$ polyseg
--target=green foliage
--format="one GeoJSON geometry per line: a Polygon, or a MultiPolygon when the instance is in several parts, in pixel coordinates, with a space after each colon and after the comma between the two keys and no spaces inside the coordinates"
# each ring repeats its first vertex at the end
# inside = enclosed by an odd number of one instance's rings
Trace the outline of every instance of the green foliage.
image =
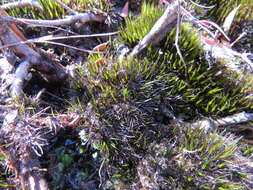
{"type": "Polygon", "coordinates": [[[241,82],[242,86],[236,84],[240,76],[237,76],[229,71],[220,63],[216,63],[209,65],[204,59],[204,53],[199,46],[197,33],[194,29],[187,25],[183,24],[179,45],[185,60],[186,60],[186,66],[181,60],[174,45],[175,31],[171,31],[164,42],[164,46],[158,52],[151,48],[150,47],[147,53],[147,58],[149,61],[150,73],[139,78],[144,79],[137,95],[140,100],[144,102],[149,99],[154,100],[168,99],[168,104],[173,105],[175,100],[177,102],[173,109],[177,111],[180,107],[180,112],[189,112],[186,110],[195,110],[194,115],[198,113],[209,115],[222,115],[239,111],[253,108],[251,101],[246,98],[245,92],[249,87],[249,81],[241,82]],[[230,78],[226,76],[234,76],[230,78]],[[223,71],[220,74],[219,71],[223,71]]]}
{"type": "MultiPolygon", "coordinates": [[[[38,0],[38,1],[43,9],[43,11],[39,11],[38,9],[32,7],[18,8],[10,10],[9,11],[9,12],[11,16],[20,17],[24,17],[36,19],[55,19],[62,18],[64,15],[69,14],[61,5],[56,2],[52,0],[38,0]]],[[[78,0],[74,1],[66,0],[62,0],[63,3],[68,6],[74,10],[79,11],[84,11],[89,8],[98,8],[105,11],[110,9],[110,3],[109,5],[110,0],[98,0],[100,1],[92,0],[78,0]]]]}
{"type": "MultiPolygon", "coordinates": [[[[100,151],[101,155],[106,158],[111,165],[108,173],[117,178],[124,178],[131,181],[133,172],[140,160],[135,157],[143,157],[139,154],[148,150],[151,145],[168,138],[176,141],[170,150],[160,150],[161,155],[166,159],[171,170],[175,167],[179,173],[177,177],[168,175],[166,179],[172,185],[177,184],[178,189],[199,189],[240,189],[243,182],[244,173],[234,172],[228,169],[228,163],[233,161],[233,156],[238,150],[237,142],[232,137],[225,134],[218,135],[214,132],[207,132],[199,128],[194,129],[189,126],[176,126],[173,131],[166,128],[165,133],[161,125],[180,114],[186,115],[188,120],[193,120],[200,116],[223,116],[253,108],[251,101],[245,97],[245,91],[250,89],[250,82],[245,80],[225,68],[222,63],[215,62],[211,64],[205,60],[205,55],[199,44],[198,32],[188,24],[182,24],[182,28],[179,45],[186,63],[185,65],[178,55],[175,46],[175,30],[170,31],[161,43],[159,50],[150,46],[143,54],[144,59],[124,59],[120,62],[117,56],[111,56],[95,54],[90,57],[87,63],[81,65],[78,70],[81,79],[78,86],[86,86],[88,91],[91,95],[91,99],[84,112],[85,122],[84,127],[85,135],[84,139],[89,142],[95,150],[100,151]],[[165,120],[155,118],[161,115],[165,116],[165,120]],[[122,166],[126,164],[130,166],[126,169],[122,166]],[[239,78],[242,85],[238,85],[239,78]],[[213,179],[212,184],[209,179],[213,179]]],[[[120,41],[132,46],[145,36],[161,13],[156,13],[157,8],[152,5],[145,3],[142,7],[142,13],[139,20],[131,17],[126,22],[126,27],[120,34],[120,41]]],[[[161,163],[158,159],[153,159],[153,164],[161,163]]]]}
{"type": "MultiPolygon", "coordinates": [[[[11,16],[18,17],[23,17],[37,19],[51,19],[62,18],[62,16],[66,13],[63,7],[56,2],[55,2],[51,0],[38,0],[38,1],[43,9],[43,11],[38,10],[38,9],[33,7],[17,8],[9,10],[8,11],[11,16]]],[[[64,0],[63,2],[65,2],[64,0]]]]}
{"type": "Polygon", "coordinates": [[[199,128],[195,128],[191,126],[186,126],[185,125],[183,129],[179,129],[177,125],[173,130],[175,139],[173,150],[170,151],[169,157],[173,155],[177,155],[175,159],[175,164],[169,167],[175,167],[178,171],[182,171],[176,179],[173,180],[177,181],[180,180],[182,184],[187,184],[186,186],[198,187],[201,189],[243,189],[242,185],[244,180],[244,174],[240,172],[233,171],[229,169],[228,165],[235,161],[233,155],[237,152],[238,148],[237,140],[233,139],[233,137],[229,135],[221,134],[218,135],[217,132],[207,132],[203,129],[199,128]],[[230,178],[225,174],[229,174],[230,178]],[[212,177],[212,181],[208,180],[212,177]],[[183,182],[183,178],[185,181],[183,182]]]}
{"type": "MultiPolygon", "coordinates": [[[[179,45],[186,62],[186,66],[181,60],[178,55],[174,45],[175,31],[169,32],[166,38],[161,44],[161,49],[158,51],[151,47],[149,47],[146,53],[146,58],[142,60],[136,59],[120,61],[115,56],[107,57],[100,54],[95,54],[90,57],[87,63],[79,67],[78,72],[82,79],[80,80],[81,86],[85,85],[92,96],[91,106],[92,113],[87,114],[94,115],[98,122],[94,123],[94,129],[99,129],[102,137],[94,140],[103,152],[117,152],[121,146],[118,140],[111,139],[120,139],[116,133],[107,134],[106,130],[120,131],[124,128],[126,129],[133,125],[129,122],[133,112],[142,119],[134,119],[136,123],[136,128],[140,128],[131,136],[134,136],[132,143],[144,149],[149,145],[150,139],[145,136],[141,135],[142,131],[141,126],[149,127],[154,119],[155,115],[159,114],[161,105],[171,109],[172,115],[182,113],[188,115],[191,121],[200,114],[208,116],[223,115],[252,108],[252,104],[245,97],[243,88],[247,87],[235,84],[236,78],[229,79],[221,63],[216,63],[209,65],[204,59],[204,54],[200,47],[196,31],[187,24],[183,24],[179,45]],[[222,74],[217,74],[220,70],[222,74]],[[119,104],[122,108],[118,108],[119,104]]],[[[121,35],[121,40],[128,42],[135,43],[146,34],[144,32],[133,40],[129,39],[130,33],[136,33],[143,30],[140,26],[142,24],[134,24],[140,21],[130,18],[126,28],[121,35]]],[[[144,4],[142,8],[142,14],[149,14],[156,9],[153,5],[144,4]]]]}
{"type": "MultiPolygon", "coordinates": [[[[230,113],[253,108],[252,104],[245,96],[245,90],[248,89],[250,81],[246,82],[242,82],[243,86],[239,86],[235,83],[242,77],[226,70],[222,63],[215,63],[211,65],[205,61],[204,53],[199,44],[198,32],[189,25],[183,23],[182,28],[181,37],[179,41],[179,45],[182,52],[183,56],[186,61],[186,65],[182,62],[174,45],[175,37],[175,30],[169,32],[159,52],[153,48],[149,48],[147,52],[147,57],[149,68],[149,74],[142,73],[138,75],[138,80],[143,80],[138,82],[143,84],[138,94],[144,103],[148,99],[154,99],[168,98],[172,100],[178,100],[185,105],[183,109],[188,110],[187,107],[197,111],[196,113],[200,113],[210,115],[223,115],[226,113],[230,113]],[[228,77],[228,75],[233,77],[232,79],[228,77]],[[218,73],[222,70],[221,74],[218,73]]],[[[129,45],[134,44],[143,38],[150,29],[155,21],[161,13],[152,5],[144,3],[142,9],[142,13],[139,19],[128,18],[126,27],[121,33],[121,39],[129,45]],[[152,13],[157,12],[157,14],[152,13]]]]}
{"type": "Polygon", "coordinates": [[[204,5],[208,5],[215,6],[214,8],[211,8],[206,11],[205,14],[207,18],[211,18],[215,21],[216,21],[220,24],[222,24],[224,21],[227,15],[236,7],[240,5],[240,7],[237,13],[235,23],[241,23],[249,20],[252,19],[253,15],[253,1],[251,0],[213,0],[207,1],[199,0],[195,2],[197,2],[204,5]]]}
{"type": "Polygon", "coordinates": [[[120,32],[120,36],[121,36],[123,42],[128,45],[132,45],[140,41],[150,30],[157,19],[162,15],[163,11],[162,9],[158,9],[156,5],[144,2],[142,5],[141,11],[141,15],[136,19],[132,17],[126,19],[126,27],[120,32]]]}

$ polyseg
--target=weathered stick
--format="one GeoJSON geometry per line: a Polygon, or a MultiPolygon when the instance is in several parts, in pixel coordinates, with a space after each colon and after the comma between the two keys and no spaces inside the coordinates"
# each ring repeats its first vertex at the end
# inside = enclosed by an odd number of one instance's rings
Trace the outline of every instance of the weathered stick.
{"type": "Polygon", "coordinates": [[[66,18],[54,20],[38,20],[32,19],[16,18],[8,16],[0,15],[0,19],[2,22],[6,22],[20,24],[36,25],[47,26],[52,26],[69,25],[74,23],[79,22],[83,24],[87,22],[104,22],[106,18],[106,16],[102,15],[98,15],[91,13],[80,13],[75,15],[69,16],[66,18]]]}
{"type": "Polygon", "coordinates": [[[199,126],[207,131],[211,129],[215,129],[220,126],[225,126],[237,124],[243,123],[251,121],[253,121],[253,113],[250,113],[242,112],[233,115],[218,119],[206,119],[198,121],[192,124],[192,126],[199,126]]]}
{"type": "MultiPolygon", "coordinates": [[[[9,24],[5,23],[0,26],[0,38],[1,44],[5,45],[10,44],[19,44],[14,46],[9,47],[15,54],[25,60],[25,61],[20,64],[16,71],[11,89],[11,97],[17,97],[22,94],[22,86],[27,74],[28,74],[28,70],[32,67],[38,70],[44,77],[47,81],[51,82],[50,79],[53,79],[53,82],[61,81],[62,82],[66,79],[67,75],[63,68],[58,63],[54,63],[50,57],[44,54],[41,50],[36,48],[33,44],[20,43],[27,40],[21,32],[17,28],[14,24],[9,24]]],[[[0,14],[4,15],[8,14],[2,9],[0,9],[0,14]]]]}
{"type": "Polygon", "coordinates": [[[130,54],[130,58],[135,56],[141,52],[143,50],[149,45],[158,43],[159,41],[163,39],[168,32],[170,30],[176,26],[177,15],[178,7],[179,6],[181,1],[175,0],[166,8],[166,9],[164,13],[158,20],[154,25],[150,31],[134,48],[130,54]]]}

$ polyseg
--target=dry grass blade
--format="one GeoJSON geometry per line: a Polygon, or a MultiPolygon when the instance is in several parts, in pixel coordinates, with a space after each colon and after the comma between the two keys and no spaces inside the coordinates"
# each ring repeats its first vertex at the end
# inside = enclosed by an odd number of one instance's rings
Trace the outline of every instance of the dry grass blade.
{"type": "Polygon", "coordinates": [[[225,32],[227,33],[230,29],[232,24],[237,12],[240,7],[240,5],[234,9],[229,13],[224,22],[223,26],[224,32],[225,32]]]}

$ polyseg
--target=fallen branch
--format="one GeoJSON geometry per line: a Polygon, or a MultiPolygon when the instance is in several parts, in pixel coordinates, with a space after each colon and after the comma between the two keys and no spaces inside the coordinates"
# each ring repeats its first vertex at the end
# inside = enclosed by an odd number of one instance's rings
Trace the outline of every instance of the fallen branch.
{"type": "Polygon", "coordinates": [[[49,26],[53,26],[68,25],[73,24],[79,22],[83,24],[87,22],[103,22],[106,20],[106,16],[102,15],[99,15],[91,13],[78,13],[78,14],[66,17],[66,18],[54,20],[40,20],[32,19],[16,18],[8,16],[0,15],[0,20],[3,22],[21,24],[34,25],[49,26]]]}
{"type": "Polygon", "coordinates": [[[178,14],[177,15],[179,4],[180,6],[181,1],[175,0],[166,8],[166,9],[164,13],[158,20],[154,25],[150,31],[134,48],[130,54],[130,58],[131,58],[137,55],[149,45],[152,44],[156,44],[164,38],[168,32],[170,30],[176,26],[176,22],[178,14]]]}
{"type": "Polygon", "coordinates": [[[247,122],[252,121],[253,121],[253,113],[250,113],[242,112],[233,115],[218,119],[206,119],[198,121],[194,123],[192,123],[192,126],[196,127],[197,126],[201,126],[199,127],[206,129],[204,130],[208,131],[211,129],[216,129],[221,126],[226,126],[238,124],[247,122]]]}
{"type": "MultiPolygon", "coordinates": [[[[8,44],[20,44],[8,48],[13,51],[15,55],[16,55],[25,60],[20,64],[15,73],[14,79],[13,79],[10,91],[11,91],[11,96],[16,98],[22,94],[22,89],[24,81],[27,77],[28,72],[30,68],[34,68],[41,73],[45,80],[51,82],[50,80],[53,79],[52,82],[62,82],[66,79],[67,75],[63,67],[59,64],[53,61],[53,58],[48,55],[43,51],[37,48],[32,44],[28,45],[20,42],[27,40],[21,32],[17,28],[14,24],[9,24],[5,23],[0,26],[0,34],[1,32],[0,38],[1,44],[5,45],[8,44]]],[[[0,9],[0,13],[5,15],[7,14],[4,10],[0,9]]]]}
{"type": "Polygon", "coordinates": [[[68,45],[56,42],[51,42],[51,40],[71,39],[82,38],[95,37],[99,37],[110,36],[118,34],[118,32],[112,32],[108,33],[104,33],[85,35],[81,35],[63,36],[52,36],[54,35],[45,36],[33,39],[23,40],[25,41],[20,41],[16,43],[9,44],[1,46],[0,45],[0,49],[3,49],[23,44],[38,43],[46,43],[64,46],[69,48],[76,49],[76,50],[91,53],[102,53],[99,51],[90,50],[79,48],[78,48],[68,45]]]}

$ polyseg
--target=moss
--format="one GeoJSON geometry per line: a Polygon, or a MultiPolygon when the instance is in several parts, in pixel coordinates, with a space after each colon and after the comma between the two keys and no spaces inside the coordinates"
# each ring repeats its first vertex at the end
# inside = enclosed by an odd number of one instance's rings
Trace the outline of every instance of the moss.
{"type": "Polygon", "coordinates": [[[241,172],[232,170],[229,165],[237,164],[236,163],[234,156],[237,153],[238,147],[237,141],[231,136],[223,134],[219,135],[215,132],[207,132],[200,128],[193,128],[190,126],[181,126],[181,130],[177,125],[173,129],[174,136],[171,140],[165,139],[160,143],[152,145],[150,147],[147,155],[140,161],[139,166],[142,170],[140,174],[148,176],[150,181],[155,181],[153,173],[159,176],[159,187],[162,189],[194,189],[198,188],[203,189],[244,189],[244,183],[247,183],[247,179],[243,178],[246,175],[241,172]],[[163,150],[167,152],[167,155],[162,154],[163,150]]]}
{"type": "Polygon", "coordinates": [[[152,4],[144,2],[141,7],[141,14],[138,18],[130,17],[126,19],[126,25],[122,30],[120,33],[121,38],[122,42],[126,44],[131,46],[135,44],[141,40],[150,30],[157,19],[162,15],[163,11],[164,10],[157,8],[156,4],[152,4]]]}
{"type": "MultiPolygon", "coordinates": [[[[253,16],[253,2],[250,0],[235,0],[237,1],[231,0],[212,0],[207,2],[207,1],[198,0],[197,2],[204,5],[210,5],[215,7],[206,10],[204,16],[210,19],[210,18],[214,21],[215,21],[221,25],[223,25],[222,24],[229,13],[236,7],[240,5],[240,7],[238,11],[237,10],[237,15],[234,23],[239,24],[239,28],[241,24],[250,20],[253,16]]],[[[230,32],[232,34],[237,27],[235,25],[230,32]]]]}
{"type": "MultiPolygon", "coordinates": [[[[246,98],[245,91],[250,89],[249,85],[246,80],[240,85],[236,84],[239,76],[225,69],[223,63],[215,62],[210,65],[205,59],[205,54],[201,49],[198,37],[198,32],[188,24],[183,24],[179,44],[186,62],[186,66],[181,60],[174,45],[175,30],[170,31],[166,38],[161,42],[159,47],[149,47],[141,56],[146,58],[126,59],[119,61],[117,56],[106,53],[105,55],[97,54],[90,57],[87,62],[82,64],[79,68],[79,74],[82,79],[79,86],[86,86],[87,90],[91,95],[89,102],[84,102],[83,116],[85,121],[83,125],[84,139],[97,149],[106,162],[106,171],[109,177],[122,181],[128,186],[148,175],[151,182],[156,180],[147,171],[156,172],[156,168],[162,168],[160,173],[167,175],[158,182],[162,189],[194,189],[198,188],[210,190],[210,186],[219,189],[239,189],[243,186],[244,178],[244,173],[237,170],[228,177],[228,174],[232,172],[228,166],[228,161],[233,162],[233,156],[238,150],[237,141],[224,133],[219,135],[214,132],[206,132],[200,128],[193,129],[189,126],[184,125],[172,127],[167,125],[182,114],[184,121],[192,121],[201,116],[223,116],[242,111],[252,109],[252,102],[246,98]],[[160,144],[166,140],[170,141],[162,149],[160,144]],[[157,151],[150,149],[156,145],[157,151]],[[163,161],[167,164],[159,165],[163,161]],[[159,160],[158,155],[164,159],[159,160]],[[210,178],[214,179],[210,183],[210,178]]],[[[149,30],[157,17],[149,20],[151,24],[144,24],[145,19],[143,15],[152,13],[156,8],[152,5],[144,4],[141,16],[143,20],[131,18],[127,21],[126,27],[120,35],[119,41],[132,46],[138,42],[149,30]],[[131,33],[136,35],[132,38],[131,33]],[[143,33],[145,26],[147,30],[143,33]]]]}
{"type": "Polygon", "coordinates": [[[9,170],[9,172],[8,173],[8,168],[4,168],[8,166],[3,167],[3,163],[7,163],[9,158],[9,154],[8,156],[7,154],[4,149],[6,149],[4,148],[8,146],[6,145],[2,145],[0,149],[0,160],[1,164],[0,173],[0,188],[9,188],[14,186],[15,185],[11,185],[11,182],[6,180],[11,175],[9,170]]]}
{"type": "MultiPolygon", "coordinates": [[[[38,1],[43,9],[43,11],[39,11],[35,8],[31,7],[19,8],[9,10],[10,15],[12,16],[19,17],[22,15],[23,17],[37,19],[58,19],[63,17],[64,15],[69,14],[61,5],[54,1],[50,0],[38,0],[38,1]]],[[[107,11],[110,9],[110,0],[101,0],[97,1],[93,0],[78,0],[74,1],[64,0],[62,2],[74,10],[79,11],[84,11],[89,8],[97,8],[102,10],[107,11]]]]}

